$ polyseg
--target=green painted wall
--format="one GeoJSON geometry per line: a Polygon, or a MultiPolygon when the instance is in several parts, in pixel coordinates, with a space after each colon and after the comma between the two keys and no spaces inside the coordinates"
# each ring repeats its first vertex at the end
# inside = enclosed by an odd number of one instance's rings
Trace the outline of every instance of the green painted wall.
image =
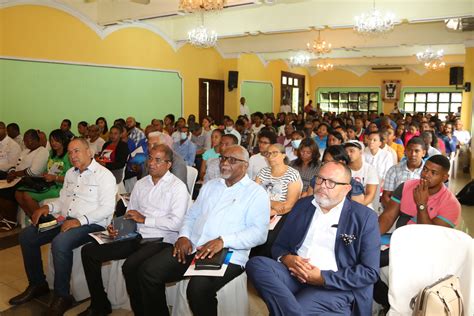
{"type": "Polygon", "coordinates": [[[70,118],[73,124],[72,132],[77,133],[77,122],[84,120],[92,124],[98,116],[104,116],[111,125],[116,118],[134,116],[144,127],[149,124],[152,118],[162,118],[169,112],[181,117],[182,109],[182,80],[177,73],[172,72],[79,65],[10,60],[0,59],[0,119],[6,123],[17,122],[23,132],[30,128],[40,129],[47,132],[59,127],[63,118],[70,118]]]}
{"type": "Polygon", "coordinates": [[[243,80],[241,87],[241,97],[246,97],[246,103],[250,109],[250,113],[253,113],[259,111],[263,113],[269,112],[273,112],[273,86],[271,82],[244,81],[243,80]]]}

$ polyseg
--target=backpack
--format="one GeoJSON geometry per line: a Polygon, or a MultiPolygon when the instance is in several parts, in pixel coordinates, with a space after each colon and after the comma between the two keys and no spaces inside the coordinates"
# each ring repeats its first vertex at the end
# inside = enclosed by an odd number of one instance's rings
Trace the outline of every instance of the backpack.
{"type": "Polygon", "coordinates": [[[464,187],[456,196],[456,197],[460,203],[464,205],[473,206],[474,204],[474,180],[473,180],[464,187]]]}

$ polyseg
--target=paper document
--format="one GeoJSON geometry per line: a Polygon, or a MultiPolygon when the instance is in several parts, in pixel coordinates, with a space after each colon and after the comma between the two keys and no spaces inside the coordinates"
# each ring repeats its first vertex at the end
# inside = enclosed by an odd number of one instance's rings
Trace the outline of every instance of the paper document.
{"type": "Polygon", "coordinates": [[[188,268],[184,275],[185,277],[190,276],[211,276],[220,277],[224,276],[226,270],[228,266],[233,252],[229,250],[220,270],[196,270],[195,267],[195,260],[194,258],[191,264],[188,268]]]}
{"type": "Polygon", "coordinates": [[[276,215],[272,218],[271,218],[269,226],[269,230],[273,230],[280,220],[281,220],[282,216],[278,215],[276,215]]]}
{"type": "Polygon", "coordinates": [[[15,186],[20,180],[21,182],[21,178],[16,178],[11,182],[7,182],[7,180],[0,180],[0,189],[4,189],[9,188],[15,186]]]}

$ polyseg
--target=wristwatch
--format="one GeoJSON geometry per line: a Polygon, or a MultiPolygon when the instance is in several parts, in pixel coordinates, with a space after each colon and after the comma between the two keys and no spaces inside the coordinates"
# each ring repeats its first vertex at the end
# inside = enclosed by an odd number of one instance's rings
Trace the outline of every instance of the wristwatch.
{"type": "Polygon", "coordinates": [[[420,204],[419,206],[418,204],[418,209],[421,211],[425,211],[426,210],[426,206],[424,204],[420,204]]]}

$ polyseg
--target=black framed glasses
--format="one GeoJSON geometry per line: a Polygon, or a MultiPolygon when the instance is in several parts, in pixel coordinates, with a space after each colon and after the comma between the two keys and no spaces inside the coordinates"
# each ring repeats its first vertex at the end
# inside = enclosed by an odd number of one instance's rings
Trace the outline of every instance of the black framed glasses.
{"type": "Polygon", "coordinates": [[[322,185],[325,181],[326,182],[326,186],[328,189],[332,189],[335,188],[336,185],[349,185],[349,183],[345,183],[333,181],[333,180],[324,178],[317,175],[315,176],[317,186],[318,185],[322,185]]]}
{"type": "Polygon", "coordinates": [[[242,159],[237,158],[229,156],[225,156],[221,155],[220,158],[219,157],[221,163],[225,162],[226,161],[230,163],[232,165],[236,164],[238,162],[247,163],[247,161],[242,159]]]}

